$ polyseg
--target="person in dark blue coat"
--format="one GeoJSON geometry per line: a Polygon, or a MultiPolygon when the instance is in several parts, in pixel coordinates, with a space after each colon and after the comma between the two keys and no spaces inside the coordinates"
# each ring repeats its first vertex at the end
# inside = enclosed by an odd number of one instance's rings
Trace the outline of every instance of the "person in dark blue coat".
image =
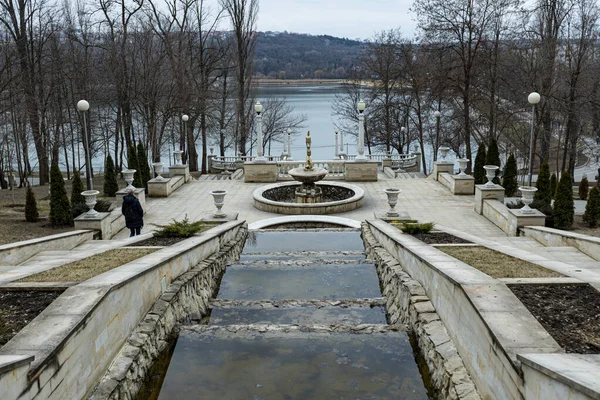
{"type": "Polygon", "coordinates": [[[126,223],[126,227],[130,229],[130,237],[136,235],[140,235],[143,224],[143,210],[139,201],[134,195],[133,190],[129,190],[127,195],[123,197],[122,212],[125,218],[126,223]]]}

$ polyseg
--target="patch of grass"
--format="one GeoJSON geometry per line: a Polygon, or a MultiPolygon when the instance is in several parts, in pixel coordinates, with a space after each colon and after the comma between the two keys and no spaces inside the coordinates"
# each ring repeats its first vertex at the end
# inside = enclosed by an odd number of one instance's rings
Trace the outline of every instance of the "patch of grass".
{"type": "Polygon", "coordinates": [[[158,249],[139,248],[141,249],[131,249],[114,249],[89,257],[85,259],[73,262],[33,275],[18,280],[18,282],[81,282],[135,260],[156,251],[158,249]]]}
{"type": "Polygon", "coordinates": [[[453,257],[466,263],[486,274],[498,279],[501,278],[534,278],[557,277],[564,277],[564,275],[529,262],[512,257],[494,250],[483,247],[473,247],[449,246],[447,247],[438,247],[438,249],[453,257]]]}

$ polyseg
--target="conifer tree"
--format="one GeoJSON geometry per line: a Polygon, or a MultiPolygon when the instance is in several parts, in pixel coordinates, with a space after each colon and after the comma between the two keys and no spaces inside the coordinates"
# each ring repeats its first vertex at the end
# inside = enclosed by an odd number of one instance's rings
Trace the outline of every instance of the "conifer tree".
{"type": "Polygon", "coordinates": [[[135,144],[131,144],[128,148],[127,156],[128,162],[128,169],[132,169],[136,170],[134,175],[133,186],[137,188],[141,188],[144,187],[141,177],[140,169],[138,164],[138,160],[136,151],[135,144]]]}
{"type": "Polygon", "coordinates": [[[81,194],[84,190],[83,184],[78,171],[75,171],[73,176],[71,192],[71,205],[72,207],[78,204],[85,204],[85,197],[81,194]]]}
{"type": "Polygon", "coordinates": [[[551,199],[555,199],[557,187],[557,178],[556,173],[552,173],[550,180],[550,191],[551,199]]]}
{"type": "Polygon", "coordinates": [[[589,182],[586,176],[584,175],[579,185],[579,199],[582,200],[587,200],[589,188],[589,182]]]}
{"type": "Polygon", "coordinates": [[[558,185],[555,202],[554,203],[554,226],[559,229],[568,229],[573,224],[574,214],[574,205],[572,185],[571,175],[567,172],[563,171],[558,185]]]}
{"type": "Polygon", "coordinates": [[[147,182],[153,178],[153,173],[151,173],[150,169],[146,150],[143,145],[141,141],[138,141],[137,152],[138,167],[139,167],[143,185],[147,190],[147,182]]]}
{"type": "Polygon", "coordinates": [[[55,226],[59,226],[68,225],[72,223],[71,209],[65,186],[63,177],[57,163],[53,163],[51,169],[50,209],[49,219],[51,224],[55,226]]]}
{"type": "Polygon", "coordinates": [[[486,155],[485,161],[485,165],[495,165],[499,167],[499,168],[496,172],[493,182],[500,185],[500,180],[498,176],[501,169],[501,165],[499,153],[498,144],[496,140],[492,139],[488,148],[486,155]]]}
{"type": "Polygon", "coordinates": [[[594,186],[590,191],[585,210],[583,217],[583,220],[592,228],[597,226],[600,219],[600,190],[598,186],[594,186]]]}
{"type": "Polygon", "coordinates": [[[516,159],[512,153],[507,160],[505,171],[503,178],[503,186],[505,189],[505,194],[508,198],[516,195],[518,190],[517,171],[517,166],[516,159]]]}
{"type": "Polygon", "coordinates": [[[550,189],[550,172],[548,162],[544,161],[541,166],[536,183],[536,188],[539,190],[535,193],[534,200],[542,201],[544,204],[549,205],[551,202],[552,197],[550,189]]]}
{"type": "Polygon", "coordinates": [[[25,218],[27,222],[37,222],[39,218],[39,214],[35,197],[35,195],[30,185],[28,185],[26,194],[25,213],[25,218]]]}
{"type": "Polygon", "coordinates": [[[118,185],[115,169],[114,163],[111,156],[109,154],[106,159],[106,163],[105,170],[103,191],[105,196],[112,197],[116,196],[116,192],[119,190],[118,185]]]}
{"type": "Polygon", "coordinates": [[[486,173],[483,167],[485,165],[486,157],[486,149],[484,144],[480,142],[478,149],[475,160],[474,167],[474,172],[475,184],[484,184],[487,182],[486,173]]]}

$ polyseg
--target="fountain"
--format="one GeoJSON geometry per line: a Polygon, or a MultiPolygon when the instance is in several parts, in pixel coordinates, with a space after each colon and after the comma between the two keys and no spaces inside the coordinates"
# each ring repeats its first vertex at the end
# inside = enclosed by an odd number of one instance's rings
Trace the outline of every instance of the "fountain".
{"type": "Polygon", "coordinates": [[[311,155],[311,137],[309,131],[306,137],[307,155],[304,167],[299,167],[289,170],[288,173],[296,182],[287,182],[268,185],[256,189],[253,194],[255,208],[264,211],[285,214],[298,215],[331,214],[349,211],[362,207],[364,195],[364,190],[357,186],[340,182],[316,183],[324,179],[328,172],[325,168],[314,167],[311,155]]]}

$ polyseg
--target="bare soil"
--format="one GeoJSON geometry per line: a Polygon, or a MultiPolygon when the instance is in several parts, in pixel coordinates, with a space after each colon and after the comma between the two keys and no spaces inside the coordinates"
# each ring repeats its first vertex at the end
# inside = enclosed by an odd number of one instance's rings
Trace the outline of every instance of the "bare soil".
{"type": "Polygon", "coordinates": [[[81,282],[130,262],[151,253],[155,252],[157,249],[142,248],[138,249],[114,249],[89,257],[85,259],[73,262],[36,274],[21,279],[16,282],[81,282]]]}
{"type": "Polygon", "coordinates": [[[36,238],[44,236],[57,234],[74,230],[74,228],[69,226],[63,227],[52,227],[47,219],[46,219],[33,223],[26,222],[23,217],[17,216],[9,217],[0,215],[0,245],[12,243],[36,238]]]}
{"type": "Polygon", "coordinates": [[[62,290],[46,291],[0,291],[0,346],[4,345],[32,320],[39,314],[62,293],[62,290]]]}
{"type": "Polygon", "coordinates": [[[587,223],[584,222],[582,216],[575,216],[574,221],[573,228],[569,231],[573,232],[587,235],[589,236],[600,237],[600,225],[594,228],[590,228],[587,223]]]}
{"type": "Polygon", "coordinates": [[[412,236],[428,244],[471,244],[472,242],[450,234],[445,232],[432,232],[428,233],[412,234],[412,236]]]}
{"type": "Polygon", "coordinates": [[[498,279],[503,278],[531,278],[554,277],[563,277],[564,275],[547,269],[532,263],[483,247],[439,247],[438,249],[453,257],[466,263],[486,274],[498,279]]]}
{"type": "Polygon", "coordinates": [[[180,242],[189,238],[169,238],[157,237],[153,237],[127,246],[132,247],[155,246],[169,246],[180,242]]]}
{"type": "Polygon", "coordinates": [[[589,285],[508,285],[513,292],[557,342],[567,353],[588,354],[600,354],[600,293],[589,285]]]}

